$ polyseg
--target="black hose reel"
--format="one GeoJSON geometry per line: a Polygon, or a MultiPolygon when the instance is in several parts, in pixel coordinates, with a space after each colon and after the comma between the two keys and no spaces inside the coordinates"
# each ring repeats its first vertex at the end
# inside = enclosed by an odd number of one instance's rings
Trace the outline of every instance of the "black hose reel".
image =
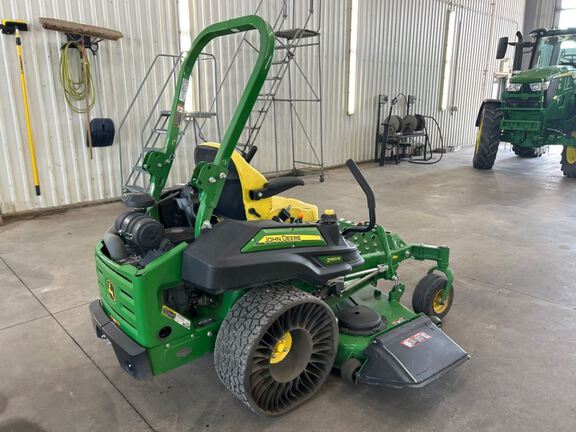
{"type": "Polygon", "coordinates": [[[403,134],[410,134],[414,133],[417,129],[418,125],[418,121],[415,115],[406,115],[403,120],[403,126],[404,124],[403,131],[402,129],[403,134]]]}
{"type": "MultiPolygon", "coordinates": [[[[95,118],[90,121],[90,132],[92,140],[92,147],[105,147],[110,146],[113,144],[115,133],[115,126],[113,120],[109,118],[95,118]]],[[[89,146],[89,141],[87,136],[87,146],[89,146]]]]}
{"type": "Polygon", "coordinates": [[[395,115],[391,115],[385,119],[383,124],[388,126],[388,135],[393,135],[402,131],[404,127],[404,123],[403,119],[399,116],[395,115]]]}

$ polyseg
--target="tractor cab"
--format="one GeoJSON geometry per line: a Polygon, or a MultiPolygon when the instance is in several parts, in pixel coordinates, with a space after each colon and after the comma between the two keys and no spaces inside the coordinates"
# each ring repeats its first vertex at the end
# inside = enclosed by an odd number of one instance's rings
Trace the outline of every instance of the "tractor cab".
{"type": "Polygon", "coordinates": [[[565,119],[574,109],[574,101],[576,70],[576,29],[562,30],[552,30],[540,29],[529,33],[533,38],[533,42],[521,42],[522,36],[516,44],[515,63],[521,63],[518,57],[524,54],[527,47],[531,54],[529,69],[522,71],[517,65],[513,68],[517,71],[512,77],[503,95],[503,99],[509,99],[511,104],[510,108],[543,108],[547,110],[549,119],[565,119]],[[525,100],[524,104],[518,101],[518,97],[525,100]]]}
{"type": "Polygon", "coordinates": [[[570,69],[576,69],[576,29],[560,30],[549,31],[545,29],[539,29],[531,32],[530,34],[534,39],[532,46],[532,54],[530,64],[530,69],[559,66],[566,66],[570,69]]]}

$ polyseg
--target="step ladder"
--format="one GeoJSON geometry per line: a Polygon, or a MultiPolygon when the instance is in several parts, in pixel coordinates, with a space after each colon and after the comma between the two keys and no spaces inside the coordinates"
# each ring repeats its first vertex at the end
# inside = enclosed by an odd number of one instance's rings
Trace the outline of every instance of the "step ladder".
{"type": "MultiPolygon", "coordinates": [[[[170,116],[170,111],[163,110],[158,117],[142,147],[141,152],[123,186],[123,193],[140,192],[148,193],[150,185],[150,175],[142,166],[146,154],[151,151],[163,149],[165,141],[163,138],[167,133],[167,127],[170,116]]],[[[181,126],[178,138],[176,142],[176,149],[178,148],[190,124],[192,124],[194,129],[194,137],[197,142],[200,128],[197,123],[197,119],[207,119],[216,116],[216,112],[210,112],[198,111],[185,113],[183,126],[181,126]]]]}
{"type": "MultiPolygon", "coordinates": [[[[181,65],[186,55],[186,51],[178,54],[157,54],[147,69],[116,131],[116,141],[118,145],[118,153],[121,184],[121,193],[138,192],[149,192],[149,175],[142,166],[146,154],[153,150],[163,150],[170,111],[160,109],[166,101],[166,91],[173,90],[181,65]],[[125,161],[123,156],[125,153],[122,136],[130,138],[130,142],[139,141],[139,155],[134,163],[130,162],[128,169],[129,175],[125,175],[124,167],[125,161]],[[142,104],[150,104],[149,96],[152,96],[152,105],[145,115],[143,124],[140,119],[142,104]],[[136,131],[135,123],[143,126],[136,131]],[[150,86],[154,87],[150,94],[150,86]],[[168,73],[165,72],[168,65],[168,73]],[[150,79],[155,80],[151,84],[150,79]]],[[[203,111],[201,100],[198,105],[198,112],[187,112],[180,130],[181,134],[177,139],[179,145],[188,127],[192,122],[195,144],[205,140],[203,128],[207,120],[213,119],[217,136],[214,140],[221,140],[220,123],[218,113],[220,109],[217,103],[213,103],[207,110],[203,111]]],[[[201,80],[199,69],[197,86],[209,92],[212,83],[212,93],[216,94],[219,77],[219,71],[216,57],[209,53],[201,53],[198,60],[212,69],[213,79],[201,80]]]]}
{"type": "MultiPolygon", "coordinates": [[[[263,88],[252,111],[246,127],[247,133],[246,141],[243,143],[238,143],[238,148],[246,155],[255,144],[256,139],[273,104],[284,77],[289,69],[289,65],[294,57],[296,49],[304,44],[303,39],[321,36],[319,32],[305,28],[279,29],[285,20],[277,19],[274,28],[277,44],[275,49],[282,54],[279,59],[273,61],[266,81],[271,85],[266,89],[263,88]]],[[[251,44],[248,45],[255,49],[251,44]]]]}

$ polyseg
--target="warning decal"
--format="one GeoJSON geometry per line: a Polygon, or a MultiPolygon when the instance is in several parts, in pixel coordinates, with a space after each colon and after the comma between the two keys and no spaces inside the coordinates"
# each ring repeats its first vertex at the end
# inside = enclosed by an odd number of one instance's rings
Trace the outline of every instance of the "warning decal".
{"type": "Polygon", "coordinates": [[[182,120],[185,114],[184,113],[185,108],[184,107],[184,103],[182,102],[178,102],[174,116],[174,121],[173,123],[174,127],[175,127],[179,128],[182,120]]]}
{"type": "Polygon", "coordinates": [[[431,338],[431,336],[424,332],[419,332],[408,338],[400,342],[403,345],[409,348],[412,348],[417,345],[426,341],[431,338]]]}
{"type": "Polygon", "coordinates": [[[189,79],[183,79],[181,89],[179,95],[179,101],[184,102],[186,98],[186,94],[188,89],[189,83],[189,79]]]}
{"type": "Polygon", "coordinates": [[[189,320],[171,308],[163,304],[162,309],[162,314],[171,319],[175,321],[175,322],[188,329],[190,329],[191,324],[190,320],[189,320]]]}

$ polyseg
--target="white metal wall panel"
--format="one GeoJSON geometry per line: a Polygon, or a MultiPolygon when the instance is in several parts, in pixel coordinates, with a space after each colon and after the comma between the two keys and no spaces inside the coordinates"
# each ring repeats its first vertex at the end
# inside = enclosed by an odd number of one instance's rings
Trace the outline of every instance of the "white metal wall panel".
{"type": "MultiPolygon", "coordinates": [[[[386,94],[392,97],[399,92],[417,95],[416,112],[437,117],[443,132],[445,144],[456,148],[473,145],[475,133],[474,122],[480,102],[491,95],[495,63],[494,54],[497,41],[500,36],[511,36],[522,27],[525,0],[462,0],[458,1],[428,0],[362,0],[359,4],[359,30],[356,111],[351,117],[346,114],[347,61],[350,4],[348,0],[324,0],[322,7],[322,62],[324,138],[324,153],[326,166],[341,164],[349,157],[361,160],[369,159],[373,153],[373,146],[377,98],[378,94],[386,94]],[[446,13],[449,8],[455,9],[461,26],[456,81],[450,105],[456,107],[457,111],[438,111],[446,13]],[[488,34],[493,19],[493,33],[488,34]]],[[[193,32],[197,32],[208,24],[254,11],[260,0],[238,2],[226,1],[190,0],[193,32]]],[[[223,116],[225,125],[230,117],[256,54],[246,46],[231,73],[236,78],[226,83],[223,116]]],[[[262,170],[267,171],[275,169],[272,122],[269,118],[257,141],[260,150],[254,162],[262,170]]],[[[215,42],[212,53],[220,57],[223,70],[229,64],[240,39],[215,42]]],[[[289,129],[284,127],[280,129],[280,169],[291,169],[291,154],[287,139],[289,129]]],[[[257,13],[272,22],[280,11],[281,1],[265,0],[263,8],[257,13]]],[[[306,88],[305,82],[295,82],[295,93],[303,93],[306,88]]],[[[303,111],[306,118],[313,119],[313,108],[303,111]]],[[[279,112],[279,118],[286,120],[288,113],[286,109],[279,112]]],[[[306,153],[306,145],[299,145],[299,152],[306,153]]],[[[403,103],[399,103],[399,112],[403,113],[403,103]]],[[[431,124],[432,135],[437,136],[431,124]]],[[[307,0],[299,2],[307,5],[307,0]]]]}
{"type": "MultiPolygon", "coordinates": [[[[372,157],[378,93],[393,96],[399,92],[418,96],[414,111],[436,117],[441,125],[446,145],[457,147],[473,145],[475,132],[474,119],[481,100],[491,95],[495,47],[499,36],[511,36],[522,27],[525,0],[364,0],[360,1],[356,110],[353,116],[346,115],[346,95],[349,7],[349,0],[324,0],[321,13],[324,156],[326,166],[340,164],[350,157],[363,161],[372,157]],[[438,112],[446,11],[455,8],[461,28],[454,92],[449,105],[457,107],[457,111],[438,112]]],[[[34,124],[44,193],[38,200],[34,195],[29,167],[13,40],[3,37],[0,41],[2,60],[0,70],[8,79],[0,80],[0,91],[9,96],[10,104],[3,101],[0,116],[0,148],[3,154],[0,172],[0,208],[3,213],[116,197],[120,191],[117,147],[95,150],[95,161],[88,160],[85,146],[82,118],[65,107],[58,77],[58,49],[62,39],[54,33],[42,31],[37,21],[38,16],[51,16],[117,28],[126,34],[119,44],[104,42],[98,55],[99,101],[94,116],[107,115],[119,121],[136,90],[136,86],[157,52],[176,53],[178,37],[175,2],[120,0],[93,2],[58,0],[39,2],[32,0],[1,0],[2,16],[13,16],[33,21],[32,31],[24,36],[25,61],[29,72],[34,124]]],[[[254,12],[260,0],[190,0],[191,26],[193,36],[210,23],[254,12]]],[[[250,47],[244,47],[233,67],[221,94],[220,113],[224,129],[232,115],[257,54],[250,47]]],[[[162,78],[160,72],[147,86],[144,95],[123,134],[125,169],[137,158],[141,125],[162,78]]],[[[274,131],[269,117],[257,141],[260,151],[254,161],[262,171],[275,170],[274,131]]],[[[237,35],[213,41],[206,49],[218,57],[219,75],[223,76],[241,38],[237,35]]],[[[278,157],[280,169],[291,168],[291,154],[288,142],[287,111],[286,107],[277,110],[281,148],[278,157]]],[[[192,148],[186,143],[178,150],[184,155],[178,161],[172,181],[180,181],[190,176],[192,148]]],[[[258,13],[268,20],[274,20],[280,11],[281,0],[264,0],[263,8],[258,13]]],[[[196,100],[206,109],[211,95],[196,92],[196,100]]],[[[305,121],[318,122],[314,109],[303,110],[305,121]]],[[[216,129],[210,124],[205,133],[207,139],[217,139],[216,129]]],[[[294,93],[306,92],[304,82],[295,80],[294,93]]],[[[299,142],[298,151],[305,153],[307,147],[299,142]]],[[[205,80],[212,79],[208,71],[205,80]]]]}
{"type": "MultiPolygon", "coordinates": [[[[0,212],[4,214],[118,197],[120,193],[118,146],[94,149],[94,159],[90,160],[85,141],[84,116],[75,113],[67,107],[59,80],[59,50],[65,36],[56,32],[43,30],[38,20],[42,16],[86,23],[121,30],[125,37],[118,42],[103,41],[93,64],[96,76],[97,102],[91,117],[110,117],[118,124],[136,90],[138,84],[155,54],[162,52],[174,53],[178,51],[177,15],[174,1],[134,0],[87,1],[81,0],[0,0],[0,18],[24,19],[30,23],[30,31],[22,34],[24,58],[33,129],[42,193],[40,197],[35,196],[32,177],[14,37],[0,35],[0,91],[2,95],[0,117],[0,212]]],[[[142,117],[147,111],[146,103],[151,104],[152,93],[137,109],[142,117]]],[[[128,139],[127,154],[136,153],[136,139],[132,145],[128,139]]],[[[135,122],[126,126],[134,134],[139,130],[135,122]]]]}
{"type": "Polygon", "coordinates": [[[524,25],[524,31],[526,34],[535,29],[545,27],[550,28],[555,26],[557,17],[556,16],[557,9],[561,7],[562,0],[526,0],[525,20],[524,25]]]}

